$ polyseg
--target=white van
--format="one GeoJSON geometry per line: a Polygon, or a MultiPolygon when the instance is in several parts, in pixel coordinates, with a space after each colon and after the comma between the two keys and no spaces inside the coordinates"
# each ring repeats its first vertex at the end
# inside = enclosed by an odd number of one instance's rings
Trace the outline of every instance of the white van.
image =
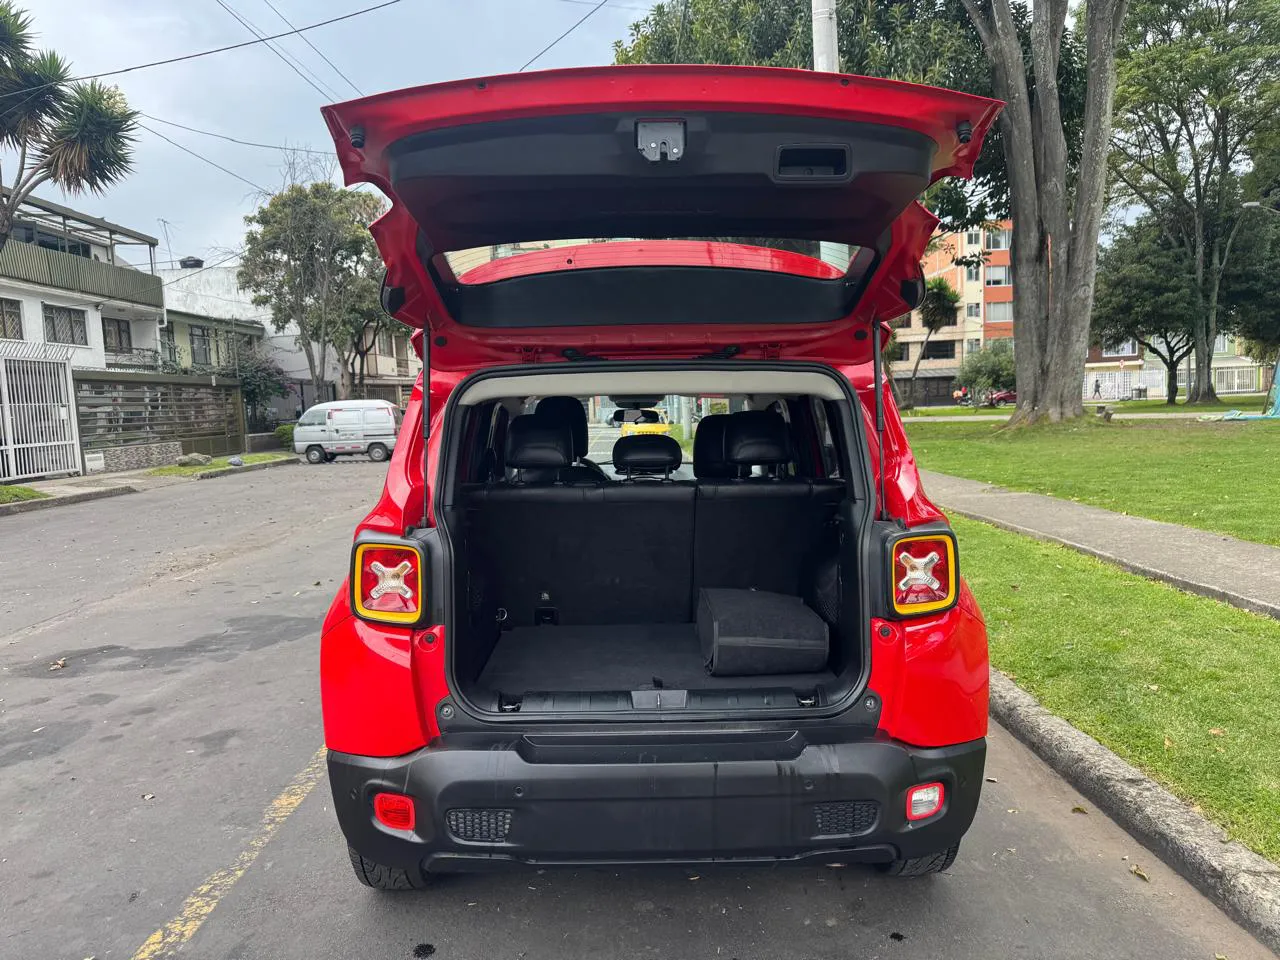
{"type": "Polygon", "coordinates": [[[315,464],[330,461],[341,455],[367,454],[374,462],[387,461],[394,446],[401,416],[399,408],[385,400],[357,400],[322,402],[308,409],[294,427],[294,448],[296,453],[305,455],[308,462],[315,464]]]}

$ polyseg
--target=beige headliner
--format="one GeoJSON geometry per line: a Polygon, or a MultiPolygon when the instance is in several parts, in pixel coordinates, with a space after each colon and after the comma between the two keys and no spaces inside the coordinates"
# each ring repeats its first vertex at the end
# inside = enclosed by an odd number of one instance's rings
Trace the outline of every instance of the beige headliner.
{"type": "Polygon", "coordinates": [[[611,395],[615,396],[712,395],[807,395],[829,400],[846,399],[841,386],[831,375],[808,371],[761,370],[628,371],[624,372],[592,371],[502,376],[490,376],[468,387],[458,398],[458,404],[469,405],[507,397],[582,396],[611,395]]]}

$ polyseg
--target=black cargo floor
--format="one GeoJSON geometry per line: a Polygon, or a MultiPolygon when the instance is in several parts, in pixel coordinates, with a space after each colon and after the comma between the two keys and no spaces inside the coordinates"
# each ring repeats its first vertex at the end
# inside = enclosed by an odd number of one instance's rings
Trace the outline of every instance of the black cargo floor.
{"type": "Polygon", "coordinates": [[[482,689],[512,694],[535,692],[606,692],[651,689],[657,686],[668,689],[741,689],[786,687],[809,688],[835,680],[829,671],[799,675],[768,675],[748,677],[713,677],[705,671],[694,624],[623,625],[517,627],[503,634],[476,685],[482,689]]]}

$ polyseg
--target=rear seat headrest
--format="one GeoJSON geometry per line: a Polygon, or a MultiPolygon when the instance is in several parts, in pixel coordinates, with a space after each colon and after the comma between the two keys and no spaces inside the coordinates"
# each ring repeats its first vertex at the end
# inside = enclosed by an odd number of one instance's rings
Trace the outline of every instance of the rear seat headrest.
{"type": "Polygon", "coordinates": [[[571,431],[573,447],[572,453],[575,459],[587,457],[589,437],[587,414],[582,402],[572,396],[547,396],[538,401],[535,410],[535,415],[568,426],[571,431]]]}
{"type": "Polygon", "coordinates": [[[567,424],[533,415],[521,415],[510,421],[506,441],[505,460],[508,467],[518,469],[556,469],[569,466],[573,461],[572,433],[567,424]]]}
{"type": "Polygon", "coordinates": [[[735,466],[775,465],[789,462],[791,457],[787,423],[779,413],[770,410],[743,411],[731,415],[725,429],[725,460],[735,466]]]}
{"type": "Polygon", "coordinates": [[[614,444],[612,458],[615,471],[626,474],[632,471],[647,472],[669,472],[678,469],[682,461],[682,451],[678,442],[670,436],[658,434],[642,434],[622,437],[614,444]]]}
{"type": "Polygon", "coordinates": [[[716,414],[704,417],[698,425],[695,434],[693,448],[693,468],[695,476],[699,479],[724,479],[732,477],[735,471],[725,460],[724,447],[726,429],[730,416],[726,414],[716,414]]]}

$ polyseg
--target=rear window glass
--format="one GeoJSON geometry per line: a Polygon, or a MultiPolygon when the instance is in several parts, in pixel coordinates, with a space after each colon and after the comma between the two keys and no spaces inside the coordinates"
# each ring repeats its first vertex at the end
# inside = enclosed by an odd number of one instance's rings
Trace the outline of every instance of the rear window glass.
{"type": "Polygon", "coordinates": [[[771,270],[823,279],[835,279],[848,273],[851,267],[865,269],[873,258],[866,248],[845,244],[768,238],[705,237],[658,240],[627,238],[605,238],[537,241],[493,245],[450,252],[440,255],[450,272],[462,284],[478,284],[511,277],[561,270],[627,266],[679,266],[771,270]]]}

